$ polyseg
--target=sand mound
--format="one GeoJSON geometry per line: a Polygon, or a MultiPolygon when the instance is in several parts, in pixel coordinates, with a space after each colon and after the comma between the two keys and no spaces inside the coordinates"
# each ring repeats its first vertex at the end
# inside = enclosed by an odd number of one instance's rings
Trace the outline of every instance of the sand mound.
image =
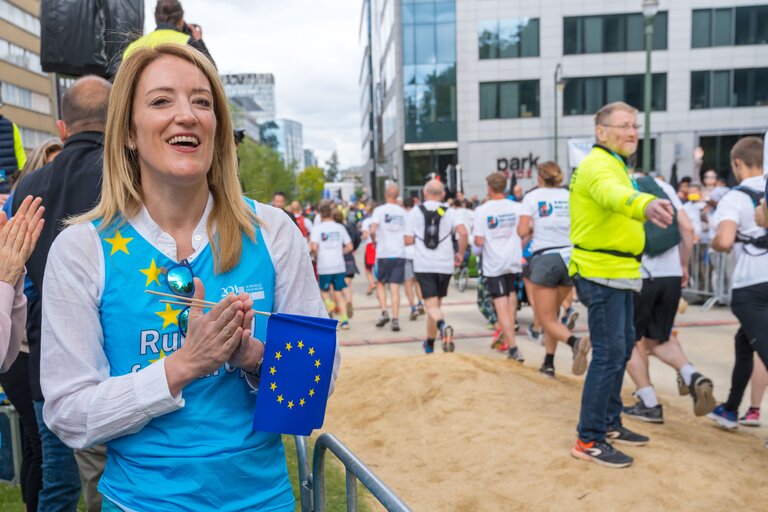
{"type": "Polygon", "coordinates": [[[714,427],[708,419],[696,418],[680,399],[664,400],[666,424],[657,426],[628,420],[626,425],[652,437],[649,446],[624,449],[636,459],[632,467],[620,470],[608,469],[570,458],[569,449],[574,441],[582,379],[560,376],[555,382],[539,375],[535,370],[493,358],[458,354],[437,354],[430,356],[391,358],[348,358],[344,362],[324,426],[362,458],[407,503],[416,511],[545,510],[761,510],[768,499],[768,453],[759,437],[746,432],[726,433],[714,427]]]}

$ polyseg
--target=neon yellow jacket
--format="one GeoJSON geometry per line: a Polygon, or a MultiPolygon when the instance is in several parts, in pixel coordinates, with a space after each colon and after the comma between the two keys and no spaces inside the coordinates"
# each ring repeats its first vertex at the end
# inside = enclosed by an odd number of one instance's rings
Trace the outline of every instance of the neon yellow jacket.
{"type": "Polygon", "coordinates": [[[570,181],[570,200],[571,240],[574,246],[569,266],[569,275],[579,274],[584,277],[633,279],[640,278],[640,262],[633,257],[613,255],[594,251],[598,249],[641,255],[645,244],[645,235],[643,225],[645,209],[655,196],[637,191],[625,163],[605,149],[594,147],[575,171],[570,181]]]}

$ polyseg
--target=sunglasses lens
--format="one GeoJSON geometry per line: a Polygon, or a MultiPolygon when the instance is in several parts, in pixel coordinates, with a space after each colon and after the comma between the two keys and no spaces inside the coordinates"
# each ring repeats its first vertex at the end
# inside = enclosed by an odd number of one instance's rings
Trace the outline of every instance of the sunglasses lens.
{"type": "Polygon", "coordinates": [[[189,267],[183,266],[178,266],[168,271],[167,276],[168,285],[175,294],[183,296],[190,297],[194,294],[194,284],[192,271],[189,267]]]}
{"type": "Polygon", "coordinates": [[[188,321],[190,310],[191,309],[187,307],[179,313],[177,318],[178,322],[179,330],[182,336],[186,336],[188,325],[188,321]]]}

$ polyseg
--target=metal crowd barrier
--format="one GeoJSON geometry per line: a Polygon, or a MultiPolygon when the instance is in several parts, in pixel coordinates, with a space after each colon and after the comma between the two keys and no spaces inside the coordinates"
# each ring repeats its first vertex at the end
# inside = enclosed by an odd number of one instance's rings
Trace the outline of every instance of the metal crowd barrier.
{"type": "Polygon", "coordinates": [[[707,243],[698,243],[693,246],[689,267],[689,283],[685,292],[686,296],[703,301],[703,308],[707,310],[718,304],[726,306],[730,304],[729,287],[734,265],[733,254],[717,253],[711,250],[707,243]]]}
{"type": "Polygon", "coordinates": [[[294,436],[297,451],[301,504],[302,512],[326,512],[325,495],[325,460],[326,452],[330,450],[345,466],[346,480],[347,512],[353,512],[358,510],[357,487],[358,479],[388,511],[401,512],[411,512],[410,508],[369,469],[361,460],[334,436],[329,433],[323,433],[316,441],[313,453],[312,474],[309,470],[309,457],[307,439],[301,436],[294,436]]]}

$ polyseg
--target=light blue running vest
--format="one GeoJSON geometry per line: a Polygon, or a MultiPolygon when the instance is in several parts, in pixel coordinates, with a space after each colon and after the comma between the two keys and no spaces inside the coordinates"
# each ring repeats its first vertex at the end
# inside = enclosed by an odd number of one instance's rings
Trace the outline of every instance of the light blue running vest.
{"type": "MultiPolygon", "coordinates": [[[[109,441],[107,463],[98,488],[105,497],[130,510],[145,511],[215,510],[220,511],[294,511],[294,499],[286,468],[285,456],[280,434],[252,432],[252,418],[256,397],[240,370],[226,365],[212,374],[192,382],[182,392],[185,405],[182,409],[154,418],[139,431],[109,441]]],[[[175,317],[183,307],[161,304],[158,297],[145,293],[146,289],[170,293],[161,273],[155,281],[153,269],[177,264],[147,242],[128,222],[98,232],[104,252],[105,282],[100,309],[105,353],[109,362],[111,377],[117,377],[138,371],[179,349],[182,343],[175,317]]],[[[271,311],[274,303],[275,270],[261,233],[257,228],[256,243],[244,235],[241,263],[231,271],[216,276],[211,247],[207,245],[190,264],[195,275],[205,284],[205,300],[216,302],[232,291],[250,293],[258,310],[271,311]]],[[[256,325],[256,337],[264,340],[266,321],[256,325]]]]}

